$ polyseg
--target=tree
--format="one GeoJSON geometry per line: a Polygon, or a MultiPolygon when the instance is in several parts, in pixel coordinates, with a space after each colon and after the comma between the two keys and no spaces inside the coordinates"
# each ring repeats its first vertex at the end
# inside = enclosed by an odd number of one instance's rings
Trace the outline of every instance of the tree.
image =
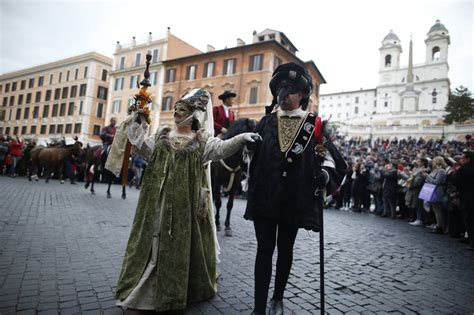
{"type": "Polygon", "coordinates": [[[447,113],[444,117],[444,122],[447,124],[457,123],[461,123],[470,119],[474,118],[474,104],[473,99],[469,90],[461,85],[453,91],[451,93],[450,91],[449,100],[445,110],[447,113]]]}

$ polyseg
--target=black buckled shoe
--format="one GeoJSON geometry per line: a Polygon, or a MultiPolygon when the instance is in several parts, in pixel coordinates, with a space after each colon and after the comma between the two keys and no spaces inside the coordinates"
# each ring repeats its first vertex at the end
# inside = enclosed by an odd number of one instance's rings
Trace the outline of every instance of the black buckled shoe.
{"type": "Polygon", "coordinates": [[[271,302],[269,313],[269,315],[280,315],[284,314],[284,310],[283,301],[281,300],[272,299],[271,302]]]}

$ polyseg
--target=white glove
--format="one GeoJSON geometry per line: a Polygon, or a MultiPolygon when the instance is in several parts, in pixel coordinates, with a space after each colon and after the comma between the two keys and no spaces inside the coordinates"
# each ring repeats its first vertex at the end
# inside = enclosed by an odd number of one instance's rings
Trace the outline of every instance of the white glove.
{"type": "Polygon", "coordinates": [[[257,133],[253,133],[249,132],[248,133],[244,133],[243,132],[242,137],[245,142],[249,142],[253,143],[257,141],[262,141],[262,140],[261,136],[257,133]]]}

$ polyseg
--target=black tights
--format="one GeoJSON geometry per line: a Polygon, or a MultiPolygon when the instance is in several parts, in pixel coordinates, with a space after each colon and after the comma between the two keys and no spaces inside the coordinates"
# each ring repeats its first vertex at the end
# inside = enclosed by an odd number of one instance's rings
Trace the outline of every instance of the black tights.
{"type": "Polygon", "coordinates": [[[275,286],[273,299],[282,299],[292,265],[293,255],[293,246],[297,234],[298,228],[284,223],[280,223],[271,219],[259,218],[254,220],[254,224],[258,246],[255,267],[255,311],[265,314],[269,288],[272,272],[272,258],[276,243],[278,247],[278,253],[276,269],[275,286]]]}

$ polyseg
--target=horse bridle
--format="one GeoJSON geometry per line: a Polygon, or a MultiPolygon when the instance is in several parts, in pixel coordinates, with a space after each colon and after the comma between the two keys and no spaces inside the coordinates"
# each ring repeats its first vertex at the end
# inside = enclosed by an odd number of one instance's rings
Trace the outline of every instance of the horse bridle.
{"type": "Polygon", "coordinates": [[[231,174],[230,177],[229,181],[227,185],[224,189],[224,192],[229,192],[232,187],[233,181],[234,183],[235,174],[239,171],[241,170],[241,166],[239,164],[237,167],[233,168],[227,165],[223,159],[219,160],[220,164],[231,174]]]}

